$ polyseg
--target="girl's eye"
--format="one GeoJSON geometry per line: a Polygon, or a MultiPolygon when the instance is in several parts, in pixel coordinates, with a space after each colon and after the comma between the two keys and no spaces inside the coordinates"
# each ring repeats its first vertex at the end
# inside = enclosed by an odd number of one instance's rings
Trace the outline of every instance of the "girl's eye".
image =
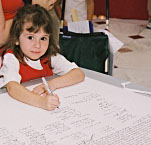
{"type": "Polygon", "coordinates": [[[42,37],[41,40],[46,41],[48,39],[46,37],[42,37]]]}
{"type": "Polygon", "coordinates": [[[33,40],[33,36],[28,36],[29,41],[30,40],[33,40]]]}

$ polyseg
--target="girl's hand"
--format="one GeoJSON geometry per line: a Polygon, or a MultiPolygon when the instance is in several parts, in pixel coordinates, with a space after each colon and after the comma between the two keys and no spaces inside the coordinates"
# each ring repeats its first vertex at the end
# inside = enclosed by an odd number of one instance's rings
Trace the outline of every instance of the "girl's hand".
{"type": "Polygon", "coordinates": [[[49,110],[50,111],[55,109],[60,105],[59,98],[56,94],[50,95],[45,88],[44,84],[43,84],[36,86],[32,91],[33,93],[39,95],[43,97],[42,102],[41,100],[40,105],[41,103],[40,108],[46,109],[44,110],[49,110]]]}
{"type": "MultiPolygon", "coordinates": [[[[55,109],[60,105],[59,98],[56,94],[51,95],[53,96],[48,95],[44,97],[44,104],[42,104],[42,108],[44,108],[46,110],[50,111],[55,109]]],[[[43,102],[43,101],[42,100],[42,102],[43,102]]]]}
{"type": "Polygon", "coordinates": [[[44,84],[40,84],[42,85],[39,85],[34,88],[33,88],[32,92],[41,96],[47,96],[48,94],[47,90],[45,88],[44,84]]]}

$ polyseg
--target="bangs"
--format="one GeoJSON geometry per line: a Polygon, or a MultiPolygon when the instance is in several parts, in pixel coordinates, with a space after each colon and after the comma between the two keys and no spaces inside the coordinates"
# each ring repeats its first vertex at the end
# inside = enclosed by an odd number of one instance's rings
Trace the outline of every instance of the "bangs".
{"type": "Polygon", "coordinates": [[[46,32],[44,33],[51,34],[50,23],[50,21],[47,21],[44,17],[43,19],[40,15],[40,13],[36,13],[32,15],[27,15],[24,21],[24,24],[28,23],[32,25],[28,25],[30,26],[26,29],[27,31],[37,33],[41,28],[46,32]]]}

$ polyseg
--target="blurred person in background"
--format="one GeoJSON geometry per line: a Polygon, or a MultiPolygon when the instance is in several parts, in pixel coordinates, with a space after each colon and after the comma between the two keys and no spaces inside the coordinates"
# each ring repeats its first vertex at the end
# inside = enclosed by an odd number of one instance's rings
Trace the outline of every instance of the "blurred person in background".
{"type": "Polygon", "coordinates": [[[148,23],[146,27],[149,29],[151,29],[151,0],[148,0],[148,10],[149,18],[148,23]]]}
{"type": "MultiPolygon", "coordinates": [[[[87,20],[91,21],[94,13],[94,0],[66,0],[65,9],[65,13],[64,17],[65,15],[64,22],[64,26],[65,26],[69,25],[66,23],[71,22],[73,21],[72,14],[71,10],[76,10],[79,22],[80,21],[87,20]]],[[[59,4],[55,7],[56,11],[56,12],[60,20],[61,20],[61,5],[59,4]]]]}
{"type": "MultiPolygon", "coordinates": [[[[7,43],[7,41],[9,34],[10,28],[12,24],[13,19],[18,9],[19,8],[23,6],[25,4],[38,4],[42,6],[48,10],[52,9],[54,7],[54,3],[58,0],[0,0],[0,48],[6,41],[7,43]]],[[[0,51],[1,53],[1,49],[0,51]]]]}

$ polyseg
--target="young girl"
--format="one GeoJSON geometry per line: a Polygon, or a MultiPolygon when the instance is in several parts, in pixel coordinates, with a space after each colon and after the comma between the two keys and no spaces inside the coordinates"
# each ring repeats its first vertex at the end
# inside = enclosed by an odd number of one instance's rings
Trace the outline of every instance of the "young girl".
{"type": "Polygon", "coordinates": [[[2,76],[0,79],[0,88],[5,86],[9,94],[15,99],[30,105],[48,110],[52,110],[56,108],[60,104],[58,96],[56,94],[52,95],[48,95],[43,83],[40,85],[33,89],[33,91],[30,91],[20,84],[20,83],[45,76],[50,76],[54,74],[57,74],[61,76],[48,81],[49,86],[53,91],[59,88],[72,85],[80,82],[84,80],[84,74],[77,65],[66,60],[59,52],[51,36],[52,31],[50,25],[51,25],[49,13],[43,8],[38,5],[29,5],[19,9],[15,17],[11,28],[10,35],[9,39],[5,46],[5,50],[2,55],[2,66],[0,70],[0,75],[2,76]]]}

